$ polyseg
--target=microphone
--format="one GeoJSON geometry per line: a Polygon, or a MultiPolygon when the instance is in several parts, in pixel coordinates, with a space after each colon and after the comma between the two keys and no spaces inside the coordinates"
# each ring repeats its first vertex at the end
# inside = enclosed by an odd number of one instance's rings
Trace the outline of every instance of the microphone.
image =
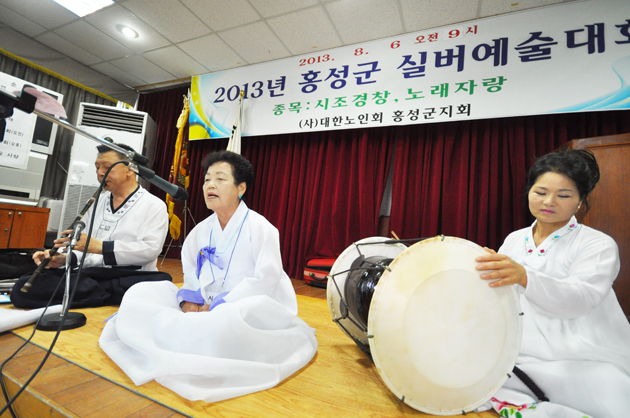
{"type": "Polygon", "coordinates": [[[147,166],[149,163],[149,159],[141,154],[137,153],[133,153],[133,155],[131,159],[140,166],[147,166]]]}
{"type": "Polygon", "coordinates": [[[82,230],[86,227],[85,223],[81,221],[77,221],[73,226],[73,228],[72,237],[70,243],[69,248],[73,248],[77,243],[81,236],[81,234],[82,230]]]}
{"type": "Polygon", "coordinates": [[[132,163],[128,163],[129,167],[140,176],[167,193],[175,200],[181,201],[188,199],[188,192],[183,188],[172,184],[156,175],[154,171],[146,167],[132,163]]]}

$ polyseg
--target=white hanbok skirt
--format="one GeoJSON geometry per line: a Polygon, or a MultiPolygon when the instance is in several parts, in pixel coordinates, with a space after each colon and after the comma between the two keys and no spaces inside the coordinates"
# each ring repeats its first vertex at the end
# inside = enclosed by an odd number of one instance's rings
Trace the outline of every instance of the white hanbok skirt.
{"type": "Polygon", "coordinates": [[[307,364],[317,351],[316,331],[269,296],[253,296],[234,302],[221,304],[209,312],[182,313],[177,301],[177,287],[168,281],[139,283],[130,288],[125,295],[117,315],[107,323],[99,340],[100,346],[111,359],[138,385],[154,380],[187,399],[214,402],[271,388],[307,364]]]}
{"type": "Polygon", "coordinates": [[[513,374],[500,390],[496,392],[491,403],[495,410],[505,416],[511,416],[517,412],[524,418],[626,418],[630,412],[630,377],[620,368],[612,364],[597,361],[577,360],[543,361],[523,356],[519,359],[525,361],[517,366],[528,375],[545,394],[549,398],[549,402],[539,402],[535,395],[513,374]]]}

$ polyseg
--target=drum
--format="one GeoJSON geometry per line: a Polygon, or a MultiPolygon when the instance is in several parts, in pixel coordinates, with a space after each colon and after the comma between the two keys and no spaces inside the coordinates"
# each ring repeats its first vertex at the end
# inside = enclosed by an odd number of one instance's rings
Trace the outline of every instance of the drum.
{"type": "MultiPolygon", "coordinates": [[[[518,295],[513,285],[490,289],[488,282],[479,278],[475,258],[486,253],[480,246],[462,239],[442,236],[422,241],[397,254],[382,273],[371,297],[366,334],[356,339],[368,341],[368,350],[382,380],[397,397],[413,408],[433,415],[457,415],[470,412],[485,403],[503,384],[514,368],[520,347],[522,325],[518,295]]],[[[353,276],[360,273],[348,272],[344,277],[353,276]]],[[[375,253],[384,244],[375,244],[375,253]]],[[[331,274],[333,278],[337,271],[334,264],[331,274]]],[[[382,256],[389,258],[396,249],[382,256]]],[[[368,238],[373,242],[378,240],[383,238],[368,238]]],[[[333,280],[329,280],[329,292],[333,280]]],[[[343,298],[349,295],[346,291],[343,298]]]]}
{"type": "MultiPolygon", "coordinates": [[[[379,278],[374,275],[363,277],[367,281],[358,283],[358,279],[366,272],[371,271],[366,269],[370,265],[358,266],[361,261],[373,257],[379,257],[392,260],[404,251],[407,247],[401,243],[391,244],[384,244],[389,238],[381,237],[369,237],[361,240],[348,247],[336,260],[332,267],[327,285],[327,301],[333,319],[345,334],[349,336],[367,355],[371,357],[369,349],[367,334],[367,316],[375,285],[379,278]],[[353,309],[348,305],[361,306],[361,313],[353,309]],[[356,263],[353,270],[353,263],[356,263]]],[[[381,268],[381,273],[385,269],[381,268]]]]}

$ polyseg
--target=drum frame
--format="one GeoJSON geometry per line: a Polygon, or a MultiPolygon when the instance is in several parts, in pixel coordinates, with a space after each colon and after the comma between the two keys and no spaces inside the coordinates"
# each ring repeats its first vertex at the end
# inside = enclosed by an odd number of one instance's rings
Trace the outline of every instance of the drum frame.
{"type": "Polygon", "coordinates": [[[365,271],[370,270],[385,271],[385,268],[378,266],[380,267],[358,267],[345,270],[341,272],[330,275],[329,278],[333,283],[338,293],[341,302],[343,307],[342,312],[340,317],[333,317],[333,321],[340,327],[370,359],[373,363],[373,359],[369,348],[369,344],[366,344],[359,340],[345,327],[341,321],[346,319],[353,323],[357,328],[365,333],[368,338],[370,338],[367,332],[367,327],[362,324],[354,318],[344,295],[345,292],[341,292],[335,278],[335,276],[346,273],[346,274],[354,271],[361,270],[365,271]]]}
{"type": "MultiPolygon", "coordinates": [[[[348,268],[336,273],[337,262],[335,262],[328,277],[328,283],[327,292],[333,292],[333,286],[339,298],[339,307],[333,306],[330,295],[328,299],[329,309],[332,315],[334,321],[342,330],[345,334],[351,338],[354,342],[368,357],[373,362],[368,340],[369,338],[367,326],[361,324],[362,321],[355,317],[350,309],[345,296],[345,283],[348,278],[347,275],[351,272],[360,270],[367,271],[379,271],[383,273],[387,270],[389,270],[389,266],[379,266],[374,263],[372,267],[364,267],[348,268]],[[347,320],[366,336],[366,341],[361,341],[342,323],[347,320]],[[341,278],[341,290],[336,276],[346,275],[341,278]],[[335,315],[337,310],[339,310],[339,316],[335,315]]],[[[395,240],[384,237],[370,237],[351,244],[337,259],[338,261],[351,251],[357,251],[358,257],[354,258],[348,265],[352,265],[354,261],[360,258],[364,261],[373,254],[367,255],[361,251],[361,246],[376,245],[394,245],[400,250],[399,254],[408,248],[402,243],[406,242],[417,242],[428,238],[399,240],[395,240]]]]}

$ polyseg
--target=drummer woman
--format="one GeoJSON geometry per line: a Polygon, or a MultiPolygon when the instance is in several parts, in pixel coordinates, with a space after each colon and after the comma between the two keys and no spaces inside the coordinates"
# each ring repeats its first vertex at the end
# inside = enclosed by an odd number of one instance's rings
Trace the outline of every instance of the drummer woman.
{"type": "Polygon", "coordinates": [[[599,167],[592,152],[584,150],[570,150],[551,153],[538,159],[528,173],[526,188],[530,211],[536,219],[532,226],[510,233],[498,253],[488,250],[491,254],[477,257],[477,269],[484,271],[480,278],[491,281],[490,287],[515,285],[519,293],[523,314],[523,338],[517,364],[549,398],[549,402],[536,404],[535,395],[515,377],[511,377],[495,396],[495,409],[499,410],[507,403],[536,407],[521,412],[523,416],[575,416],[581,418],[585,414],[598,418],[627,417],[630,412],[630,326],[618,302],[612,285],[620,269],[618,248],[612,237],[577,222],[575,215],[582,205],[588,209],[587,197],[599,180],[599,167]]]}
{"type": "Polygon", "coordinates": [[[204,172],[203,197],[208,208],[215,212],[196,226],[185,240],[182,250],[184,284],[181,290],[170,282],[135,285],[126,293],[117,316],[108,321],[99,341],[102,348],[138,386],[153,379],[187,399],[213,402],[262,390],[272,387],[308,363],[316,352],[317,344],[313,330],[297,316],[297,299],[290,280],[283,270],[277,229],[262,216],[249,208],[242,199],[251,185],[254,175],[252,165],[241,155],[225,150],[207,155],[202,164],[204,172]]]}

